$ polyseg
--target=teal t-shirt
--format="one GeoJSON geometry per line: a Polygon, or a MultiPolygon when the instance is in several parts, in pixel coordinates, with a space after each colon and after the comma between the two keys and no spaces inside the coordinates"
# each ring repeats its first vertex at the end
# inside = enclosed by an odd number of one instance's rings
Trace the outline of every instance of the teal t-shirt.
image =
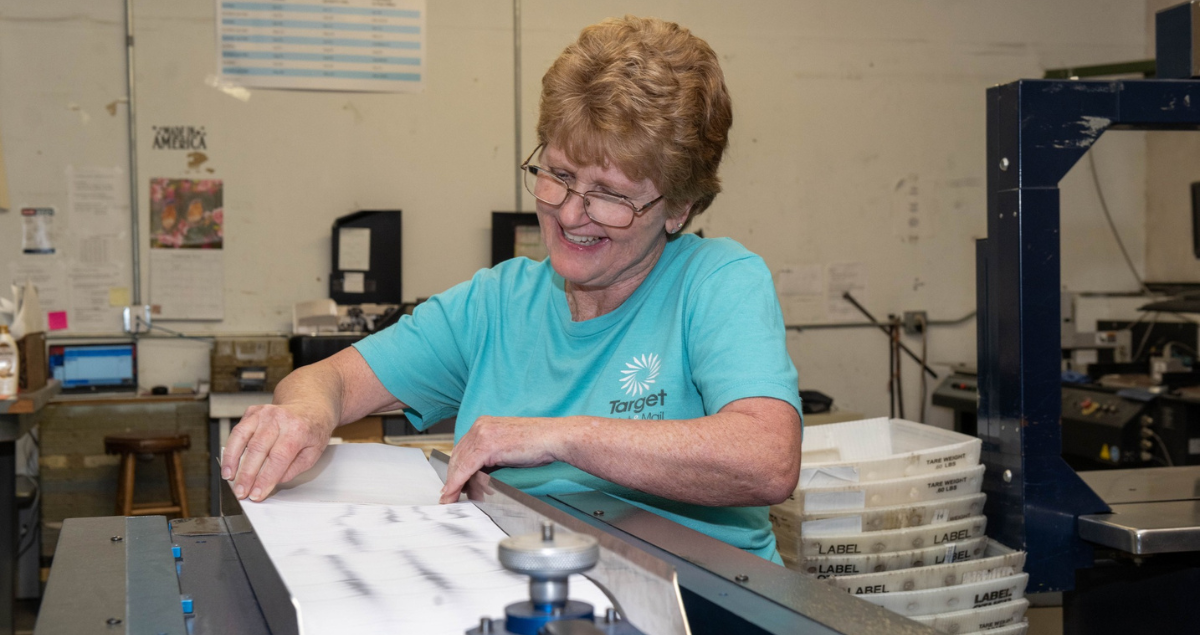
{"type": "MultiPolygon", "coordinates": [[[[419,430],[445,418],[456,417],[455,439],[461,438],[479,416],[560,417],[578,415],[628,419],[688,420],[716,413],[732,401],[753,396],[781,399],[800,411],[796,371],[786,350],[784,323],[769,271],[762,259],[732,240],[685,235],[669,241],[649,276],[617,310],[580,323],[571,320],[562,280],[548,263],[517,258],[474,274],[473,278],[429,299],[395,325],[354,345],[386,388],[410,409],[405,413],[419,430]]],[[[499,470],[492,475],[535,496],[599,490],[780,564],[766,507],[709,507],[672,501],[611,483],[560,461],[543,467],[499,470]]]]}

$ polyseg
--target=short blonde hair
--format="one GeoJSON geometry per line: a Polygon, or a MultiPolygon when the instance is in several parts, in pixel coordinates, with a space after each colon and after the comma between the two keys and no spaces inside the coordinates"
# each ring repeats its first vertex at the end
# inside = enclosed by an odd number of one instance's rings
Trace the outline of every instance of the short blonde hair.
{"type": "Polygon", "coordinates": [[[580,165],[605,165],[610,161],[633,180],[649,179],[664,197],[671,217],[686,213],[686,203],[693,203],[689,219],[707,208],[720,190],[717,170],[728,141],[728,131],[732,123],[731,103],[717,57],[707,43],[677,24],[656,19],[627,16],[621,19],[609,19],[584,29],[576,42],[568,46],[544,75],[537,131],[540,143],[550,143],[563,150],[571,161],[580,165]]]}

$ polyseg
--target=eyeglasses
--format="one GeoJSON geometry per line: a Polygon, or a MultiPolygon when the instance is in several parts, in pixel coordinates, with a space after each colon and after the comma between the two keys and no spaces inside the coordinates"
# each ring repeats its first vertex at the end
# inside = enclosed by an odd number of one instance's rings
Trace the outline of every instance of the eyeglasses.
{"type": "Polygon", "coordinates": [[[539,145],[520,167],[524,174],[523,180],[526,190],[540,201],[552,206],[559,206],[565,203],[570,194],[574,193],[583,199],[585,212],[595,223],[616,228],[630,227],[636,217],[648,210],[664,198],[660,196],[640,207],[627,197],[599,191],[580,192],[573,189],[564,181],[546,168],[530,163],[533,157],[543,146],[539,145]]]}

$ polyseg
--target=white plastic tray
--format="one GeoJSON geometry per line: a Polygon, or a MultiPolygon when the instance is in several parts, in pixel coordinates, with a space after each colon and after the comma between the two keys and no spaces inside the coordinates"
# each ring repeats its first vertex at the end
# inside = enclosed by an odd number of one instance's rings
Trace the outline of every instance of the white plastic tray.
{"type": "Polygon", "coordinates": [[[932,614],[951,611],[982,608],[1011,602],[1023,598],[1029,575],[1023,573],[1015,575],[978,582],[947,587],[888,593],[873,593],[857,595],[862,599],[901,615],[907,616],[932,614]]]}
{"type": "Polygon", "coordinates": [[[974,516],[956,521],[901,529],[867,532],[828,534],[822,532],[806,531],[800,535],[800,552],[809,556],[849,554],[863,554],[902,551],[948,544],[982,536],[986,531],[986,516],[974,516]]]}
{"type": "Polygon", "coordinates": [[[978,465],[970,468],[950,470],[898,479],[868,482],[833,487],[798,489],[792,494],[804,514],[824,513],[838,511],[852,512],[864,509],[884,507],[961,497],[967,495],[979,493],[982,485],[985,466],[978,465]]]}
{"type": "Polygon", "coordinates": [[[980,581],[1022,573],[1026,555],[1025,551],[1016,551],[990,539],[982,556],[965,561],[900,570],[833,577],[826,579],[828,583],[854,594],[895,592],[939,588],[980,581]]]}
{"type": "Polygon", "coordinates": [[[945,545],[922,549],[863,555],[799,556],[797,570],[821,578],[840,575],[852,575],[873,572],[890,571],[967,560],[982,556],[986,547],[987,537],[979,537],[945,545]]]}
{"type": "Polygon", "coordinates": [[[916,616],[910,616],[911,619],[945,633],[951,634],[970,633],[977,631],[986,631],[990,634],[996,629],[1011,626],[1022,622],[1029,604],[1027,599],[1019,599],[1014,601],[982,608],[947,613],[916,616]]]}
{"type": "Polygon", "coordinates": [[[802,451],[801,488],[836,485],[839,481],[864,482],[893,479],[973,466],[980,463],[981,439],[944,429],[899,419],[876,418],[811,427],[807,430],[802,451]]]}
{"type": "Polygon", "coordinates": [[[799,503],[788,502],[771,507],[771,514],[779,516],[798,528],[809,527],[821,528],[835,524],[821,521],[837,518],[843,519],[835,522],[855,522],[855,516],[863,531],[880,531],[952,521],[982,514],[987,494],[979,494],[927,501],[918,503],[876,508],[854,512],[841,511],[821,512],[808,514],[798,513],[799,503]]]}
{"type": "Polygon", "coordinates": [[[991,629],[986,631],[976,631],[963,635],[1026,635],[1029,627],[1028,622],[1020,622],[1022,623],[1013,624],[995,629],[991,629]]]}

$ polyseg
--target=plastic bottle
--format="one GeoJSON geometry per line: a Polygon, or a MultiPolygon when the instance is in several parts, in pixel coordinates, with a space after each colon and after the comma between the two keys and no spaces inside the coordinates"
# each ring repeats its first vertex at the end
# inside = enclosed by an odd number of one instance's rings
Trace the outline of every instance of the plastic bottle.
{"type": "Polygon", "coordinates": [[[18,389],[19,355],[17,346],[6,325],[0,325],[0,400],[17,397],[18,389]]]}

